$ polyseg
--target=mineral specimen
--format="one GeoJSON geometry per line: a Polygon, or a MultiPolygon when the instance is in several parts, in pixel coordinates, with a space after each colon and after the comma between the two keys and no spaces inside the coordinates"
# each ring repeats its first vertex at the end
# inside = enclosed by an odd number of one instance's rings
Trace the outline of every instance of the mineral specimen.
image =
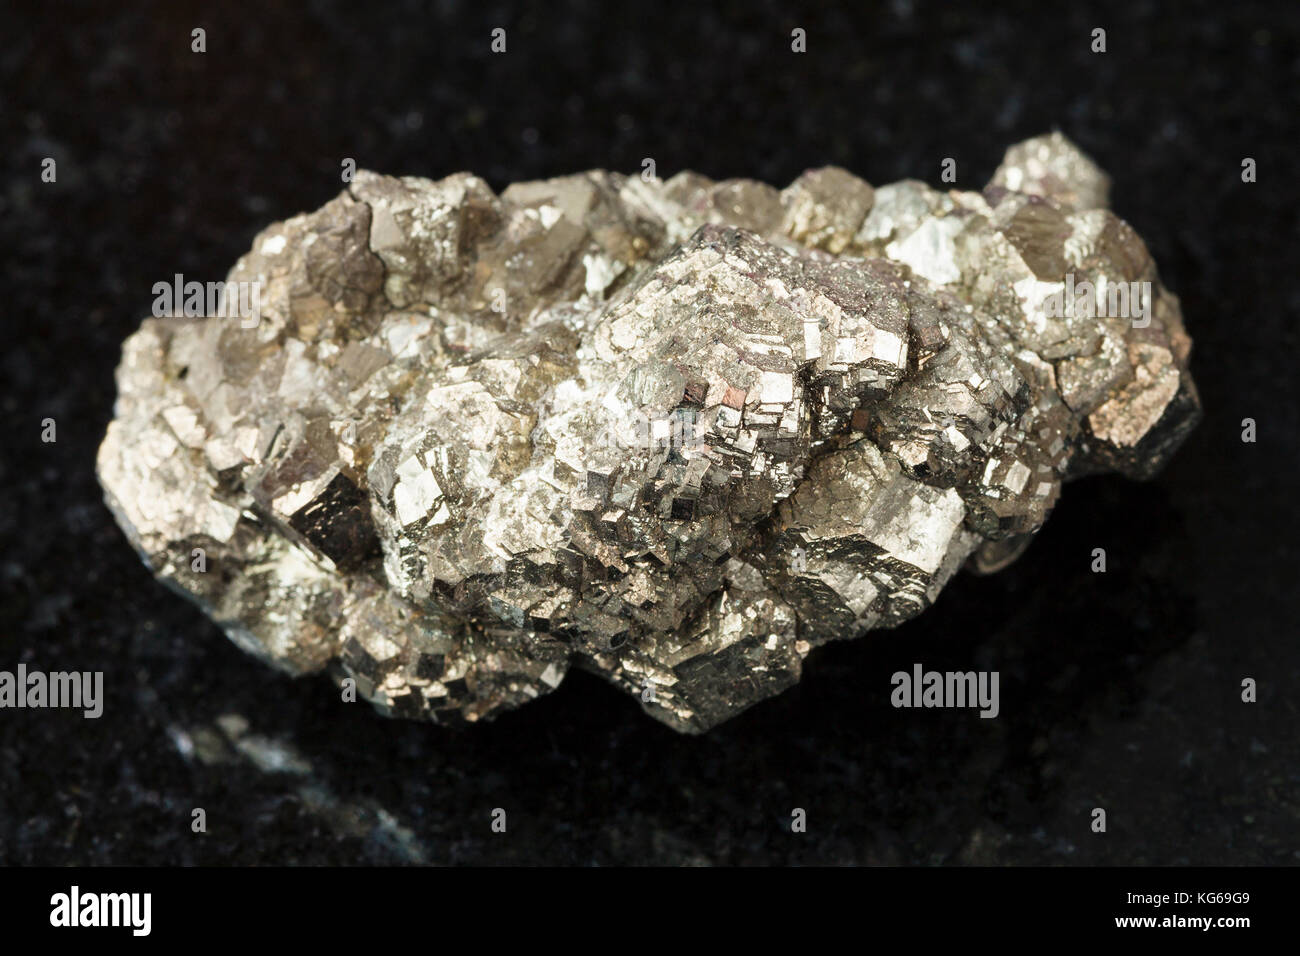
{"type": "Polygon", "coordinates": [[[572,664],[604,674],[676,730],[700,732],[795,683],[812,647],[904,622],[926,608],[960,566],[992,572],[1013,560],[1053,508],[1064,479],[1107,470],[1147,478],[1166,461],[1200,415],[1177,298],[1163,288],[1142,240],[1106,207],[1108,178],[1068,140],[1054,133],[1013,147],[984,192],[938,191],[910,179],[876,189],[840,168],[809,170],[786,189],[684,173],[663,182],[599,171],[509,186],[499,197],[480,179],[461,173],[437,182],[359,173],[344,193],[317,211],[269,227],[227,278],[258,290],[258,316],[149,318],[124,345],[116,413],[98,455],[98,473],[116,518],[155,574],[192,598],[244,649],[295,674],[329,668],[386,713],[437,720],[488,718],[556,688],[572,664]]]}

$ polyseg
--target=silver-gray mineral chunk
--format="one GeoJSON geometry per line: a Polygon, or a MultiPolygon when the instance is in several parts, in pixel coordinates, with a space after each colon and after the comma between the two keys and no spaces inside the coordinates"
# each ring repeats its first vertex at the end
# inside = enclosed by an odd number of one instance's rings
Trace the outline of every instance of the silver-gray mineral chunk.
{"type": "Polygon", "coordinates": [[[798,681],[803,660],[818,644],[900,624],[925,609],[962,565],[986,574],[1012,562],[1045,520],[1068,478],[1110,470],[1145,479],[1164,464],[1200,416],[1180,309],[1138,235],[1107,208],[1108,178],[1068,140],[1056,133],[1014,146],[984,192],[938,191],[911,179],[875,189],[842,168],[810,170],[781,192],[763,183],[680,174],[664,182],[599,171],[509,186],[500,196],[469,173],[434,181],[361,172],[345,192],[319,210],[269,227],[232,269],[221,314],[148,318],[123,347],[116,414],[98,453],[98,473],[116,519],[154,573],[197,602],[240,647],[294,674],[329,668],[386,713],[442,721],[487,719],[558,687],[571,665],[595,671],[626,690],[652,715],[680,731],[701,732],[798,681]]]}

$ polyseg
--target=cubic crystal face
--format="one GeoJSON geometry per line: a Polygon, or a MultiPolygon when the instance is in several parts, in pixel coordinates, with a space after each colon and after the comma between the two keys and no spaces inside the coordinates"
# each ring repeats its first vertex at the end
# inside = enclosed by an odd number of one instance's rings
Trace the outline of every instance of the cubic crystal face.
{"type": "Polygon", "coordinates": [[[811,170],[785,189],[682,173],[663,183],[599,171],[511,186],[500,195],[468,173],[435,182],[362,173],[338,199],[264,231],[227,280],[259,285],[257,318],[149,318],[124,344],[115,417],[99,450],[98,474],[116,519],[153,572],[191,597],[244,649],[295,674],[330,667],[385,713],[444,721],[485,719],[556,688],[571,665],[596,671],[635,695],[649,713],[680,731],[700,732],[798,681],[803,658],[818,644],[901,623],[925,609],[961,565],[985,573],[1009,564],[1046,519],[1066,478],[1109,470],[1148,478],[1167,460],[1200,416],[1180,309],[1136,233],[1106,208],[1107,176],[1059,133],[1015,145],[984,192],[940,192],[913,180],[875,188],[840,168],[811,170]]]}

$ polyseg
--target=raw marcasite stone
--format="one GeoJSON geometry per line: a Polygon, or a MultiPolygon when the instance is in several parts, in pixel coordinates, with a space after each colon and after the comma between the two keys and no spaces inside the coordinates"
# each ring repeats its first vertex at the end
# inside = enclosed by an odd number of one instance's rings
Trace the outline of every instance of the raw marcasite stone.
{"type": "Polygon", "coordinates": [[[99,451],[98,474],[117,520],[155,574],[197,602],[242,648],[295,674],[330,667],[385,713],[438,720],[488,718],[554,689],[573,664],[598,672],[635,695],[649,713],[681,731],[700,732],[795,683],[813,646],[904,622],[926,608],[960,566],[988,573],[1012,561],[1045,520],[1067,478],[1109,470],[1145,479],[1167,460],[1200,415],[1178,300],[1162,286],[1142,240],[1107,208],[1107,176],[1056,133],[1014,146],[984,192],[938,191],[912,180],[874,188],[841,168],[810,170],[783,191],[750,180],[713,181],[689,172],[660,183],[600,171],[511,186],[500,195],[468,173],[438,181],[363,173],[320,211],[268,227],[227,277],[262,289],[261,319],[148,318],[123,347],[116,414],[99,451]]]}

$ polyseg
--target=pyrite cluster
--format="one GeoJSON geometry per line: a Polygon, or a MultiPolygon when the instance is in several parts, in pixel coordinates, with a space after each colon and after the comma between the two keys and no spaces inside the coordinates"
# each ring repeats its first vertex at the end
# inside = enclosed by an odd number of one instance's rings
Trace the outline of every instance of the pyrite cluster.
{"type": "Polygon", "coordinates": [[[939,191],[912,180],[875,188],[838,167],[808,171],[787,188],[682,173],[664,182],[597,171],[508,187],[500,196],[468,173],[436,181],[362,173],[331,203],[265,230],[227,278],[260,289],[258,318],[149,318],[124,344],[115,417],[99,451],[98,470],[110,508],[154,573],[192,598],[244,649],[297,674],[330,667],[386,713],[433,719],[485,719],[554,689],[572,665],[602,673],[676,730],[702,731],[794,683],[812,647],[904,622],[926,608],[961,565],[988,572],[1010,561],[1045,520],[1067,478],[1107,470],[1145,478],[1161,466],[1199,417],[1180,312],[1137,234],[1107,208],[1107,178],[1066,139],[1054,134],[1014,146],[984,191],[939,191]]]}

